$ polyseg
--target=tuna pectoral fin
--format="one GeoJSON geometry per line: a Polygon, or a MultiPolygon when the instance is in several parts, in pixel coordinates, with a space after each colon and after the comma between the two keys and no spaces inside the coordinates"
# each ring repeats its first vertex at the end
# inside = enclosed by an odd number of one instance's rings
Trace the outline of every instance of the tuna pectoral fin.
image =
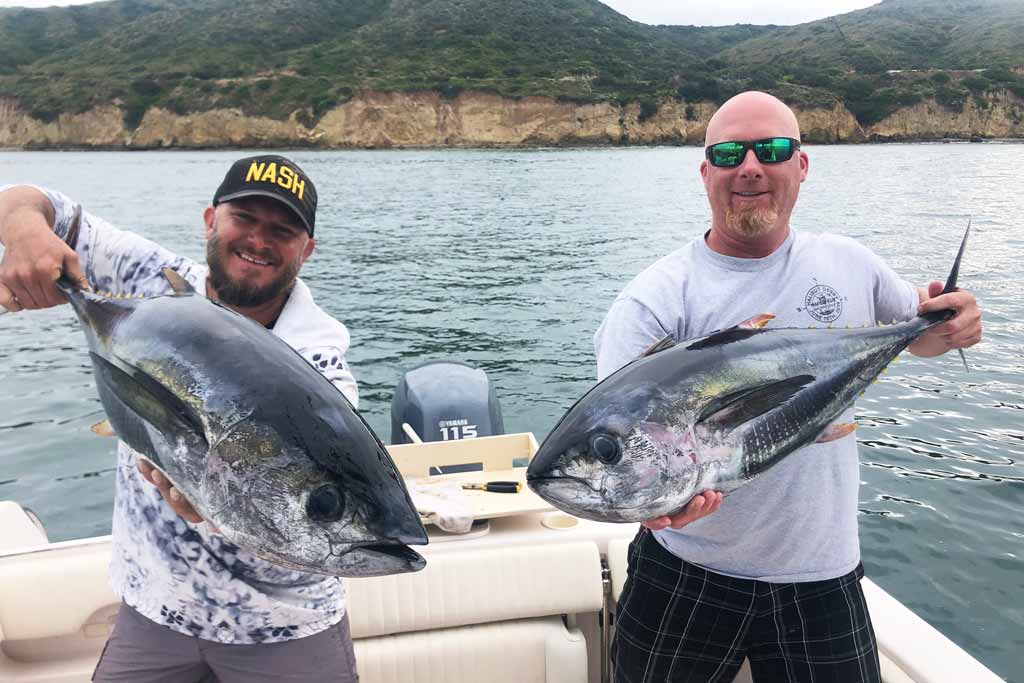
{"type": "Polygon", "coordinates": [[[113,437],[117,436],[116,432],[109,421],[108,419],[94,424],[91,428],[92,432],[99,436],[109,437],[113,437]]]}
{"type": "Polygon", "coordinates": [[[761,384],[715,398],[704,407],[695,422],[716,431],[734,428],[785,403],[816,378],[811,375],[799,375],[791,378],[761,384]]]}
{"type": "Polygon", "coordinates": [[[835,423],[828,426],[815,441],[818,443],[825,443],[842,438],[854,432],[857,426],[854,421],[849,423],[835,423]]]}
{"type": "Polygon", "coordinates": [[[175,271],[170,268],[166,267],[162,271],[163,275],[170,285],[174,293],[178,295],[188,295],[196,293],[195,289],[181,276],[175,271]]]}
{"type": "MultiPolygon", "coordinates": [[[[185,403],[143,371],[116,360],[107,359],[90,351],[96,373],[97,383],[102,383],[101,399],[105,391],[112,393],[117,400],[116,404],[108,405],[108,401],[103,402],[112,424],[117,425],[117,433],[136,450],[140,450],[133,441],[132,434],[143,427],[136,422],[140,419],[156,428],[172,446],[178,443],[178,437],[183,437],[190,446],[200,444],[204,451],[208,449],[202,422],[185,403]],[[125,407],[133,414],[125,414],[125,407]]],[[[143,435],[137,434],[139,443],[145,443],[143,435]]]]}

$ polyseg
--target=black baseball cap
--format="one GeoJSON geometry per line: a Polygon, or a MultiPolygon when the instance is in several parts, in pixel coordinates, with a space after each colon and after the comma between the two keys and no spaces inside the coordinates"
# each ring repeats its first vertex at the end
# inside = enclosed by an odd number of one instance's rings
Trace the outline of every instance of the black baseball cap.
{"type": "Polygon", "coordinates": [[[214,196],[213,205],[249,196],[263,196],[279,200],[298,215],[311,237],[314,233],[315,215],[317,203],[317,194],[313,182],[295,163],[280,155],[261,155],[240,159],[232,165],[214,196]]]}

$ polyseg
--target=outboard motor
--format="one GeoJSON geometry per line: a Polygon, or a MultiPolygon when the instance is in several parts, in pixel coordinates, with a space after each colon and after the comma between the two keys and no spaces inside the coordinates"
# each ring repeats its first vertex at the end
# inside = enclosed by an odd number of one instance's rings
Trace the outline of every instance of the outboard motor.
{"type": "Polygon", "coordinates": [[[407,422],[423,441],[439,441],[463,439],[504,434],[504,429],[500,407],[492,384],[484,371],[460,362],[448,361],[429,361],[405,372],[397,385],[391,406],[392,426],[391,442],[395,444],[412,443],[411,439],[401,427],[407,422]]]}

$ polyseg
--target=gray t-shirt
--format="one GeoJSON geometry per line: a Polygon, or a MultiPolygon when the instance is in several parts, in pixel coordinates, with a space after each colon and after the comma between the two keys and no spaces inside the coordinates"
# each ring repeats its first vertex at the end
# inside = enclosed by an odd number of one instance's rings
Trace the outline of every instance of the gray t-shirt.
{"type": "MultiPolygon", "coordinates": [[[[913,318],[919,299],[916,287],[900,278],[873,253],[850,238],[828,234],[791,232],[785,242],[769,256],[758,259],[727,257],[711,250],[701,237],[648,267],[619,294],[594,337],[600,380],[613,373],[669,333],[677,340],[692,339],[736,324],[760,313],[774,313],[773,327],[856,327],[913,318]]],[[[727,575],[774,582],[813,581],[838,577],[854,569],[860,558],[856,515],[859,481],[855,438],[803,447],[748,484],[730,493],[717,512],[679,529],[656,532],[655,536],[668,551],[690,562],[727,575]]],[[[854,420],[852,407],[838,419],[845,422],[854,420]]]]}

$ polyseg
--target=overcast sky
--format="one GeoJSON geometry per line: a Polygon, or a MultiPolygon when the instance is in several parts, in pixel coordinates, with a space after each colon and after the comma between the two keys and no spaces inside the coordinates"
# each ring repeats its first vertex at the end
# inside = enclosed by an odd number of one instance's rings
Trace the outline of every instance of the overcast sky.
{"type": "Polygon", "coordinates": [[[744,24],[770,24],[787,25],[803,23],[860,9],[876,4],[881,0],[730,0],[723,2],[716,0],[601,0],[606,4],[635,21],[651,24],[690,24],[698,26],[744,24]]]}
{"type": "MultiPolygon", "coordinates": [[[[724,2],[717,0],[602,0],[617,11],[636,21],[652,24],[728,25],[737,23],[786,25],[803,23],[877,4],[878,0],[775,0],[768,2],[764,0],[731,0],[724,2]]],[[[85,4],[85,0],[0,0],[0,7],[14,6],[41,7],[56,5],[85,4]]]]}

